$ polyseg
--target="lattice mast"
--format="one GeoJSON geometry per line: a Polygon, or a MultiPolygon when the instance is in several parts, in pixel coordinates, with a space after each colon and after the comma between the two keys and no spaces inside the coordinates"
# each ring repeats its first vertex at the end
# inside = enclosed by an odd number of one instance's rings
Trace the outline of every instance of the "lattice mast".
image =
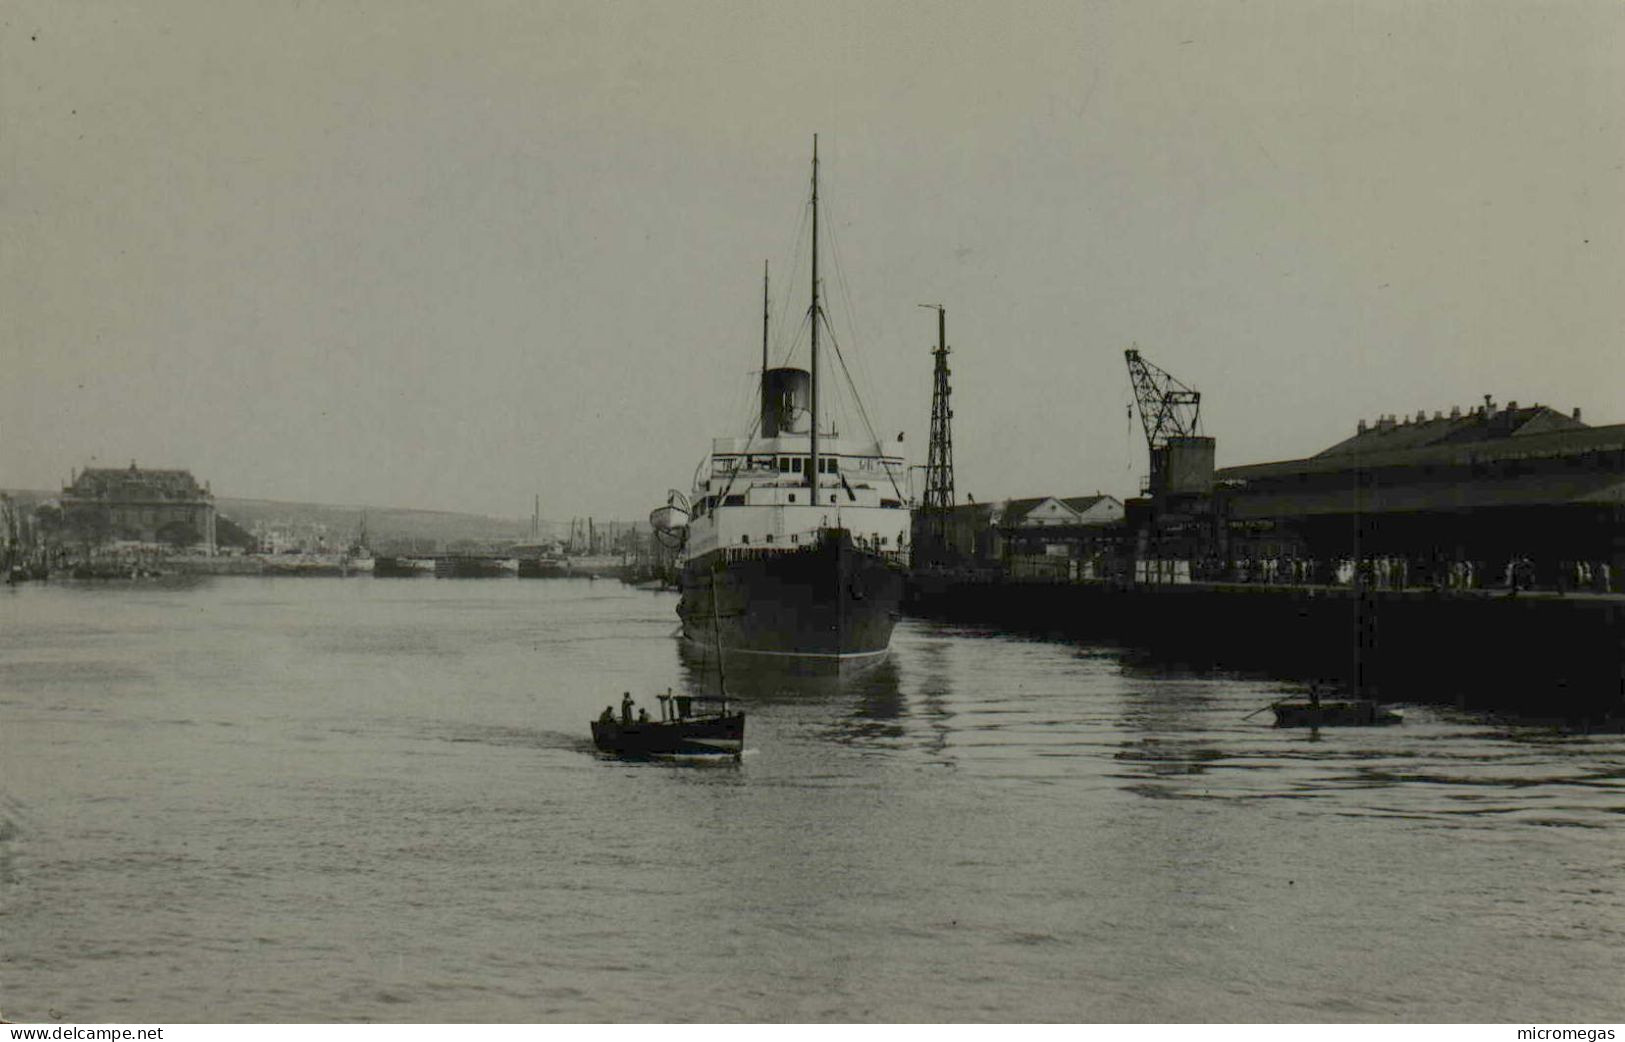
{"type": "Polygon", "coordinates": [[[1167,445],[1170,438],[1199,436],[1200,393],[1179,381],[1171,375],[1143,358],[1137,349],[1131,348],[1124,352],[1149,450],[1154,453],[1167,445]]]}
{"type": "Polygon", "coordinates": [[[938,311],[939,322],[939,344],[934,350],[934,382],[931,424],[924,505],[927,521],[927,535],[935,550],[949,550],[949,520],[955,500],[953,455],[951,425],[952,414],[951,403],[950,371],[947,361],[949,351],[945,336],[945,308],[939,305],[921,305],[938,311]]]}

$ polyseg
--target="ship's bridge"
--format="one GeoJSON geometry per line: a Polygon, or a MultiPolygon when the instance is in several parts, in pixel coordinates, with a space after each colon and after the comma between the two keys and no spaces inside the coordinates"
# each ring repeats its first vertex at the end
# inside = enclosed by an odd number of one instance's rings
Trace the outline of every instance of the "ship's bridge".
{"type": "MultiPolygon", "coordinates": [[[[714,438],[708,469],[702,469],[700,482],[734,479],[751,484],[787,481],[802,485],[811,466],[811,438],[806,435],[785,435],[768,439],[714,438]]],[[[821,436],[819,474],[842,475],[855,487],[863,483],[876,483],[902,489],[907,472],[904,458],[884,455],[877,442],[821,436]]],[[[698,486],[696,492],[710,491],[698,486]]]]}
{"type": "Polygon", "coordinates": [[[811,466],[810,437],[788,434],[768,439],[714,438],[711,455],[698,474],[691,502],[690,554],[731,547],[768,547],[785,550],[809,545],[820,527],[847,527],[862,544],[897,553],[905,543],[907,522],[906,463],[901,457],[884,455],[877,442],[820,437],[817,500],[808,482],[811,466]]]}

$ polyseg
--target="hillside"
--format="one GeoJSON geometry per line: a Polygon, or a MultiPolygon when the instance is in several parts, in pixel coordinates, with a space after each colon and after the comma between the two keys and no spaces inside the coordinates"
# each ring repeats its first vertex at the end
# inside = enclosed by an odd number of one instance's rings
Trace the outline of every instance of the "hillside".
{"type": "MultiPolygon", "coordinates": [[[[424,550],[453,547],[457,544],[500,544],[531,541],[531,523],[529,518],[506,518],[446,511],[350,506],[228,497],[216,498],[218,514],[249,532],[258,527],[278,529],[301,535],[320,532],[330,546],[343,546],[355,540],[365,511],[368,541],[375,549],[424,550]]],[[[35,490],[5,490],[25,510],[56,498],[60,493],[35,490]]],[[[569,522],[542,521],[542,539],[564,538],[569,534],[569,522]]],[[[628,522],[600,522],[599,535],[624,533],[638,527],[628,522]]]]}
{"type": "MultiPolygon", "coordinates": [[[[369,544],[379,548],[399,547],[425,550],[466,542],[483,544],[509,542],[529,538],[530,521],[444,511],[367,507],[364,512],[369,544]]],[[[299,533],[324,532],[330,545],[341,545],[354,541],[359,532],[363,514],[362,507],[222,497],[215,502],[219,513],[246,529],[265,527],[299,533]]]]}

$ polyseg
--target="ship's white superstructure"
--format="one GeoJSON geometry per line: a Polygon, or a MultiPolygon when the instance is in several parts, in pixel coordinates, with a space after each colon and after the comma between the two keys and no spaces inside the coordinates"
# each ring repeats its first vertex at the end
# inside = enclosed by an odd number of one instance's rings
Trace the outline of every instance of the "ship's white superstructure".
{"type": "Polygon", "coordinates": [[[902,559],[906,550],[909,527],[905,460],[883,454],[878,443],[821,437],[817,488],[810,484],[807,472],[811,464],[809,434],[788,434],[766,439],[717,438],[698,476],[689,504],[688,556],[693,560],[717,550],[739,548],[787,550],[809,545],[820,529],[844,528],[859,547],[902,559]]]}

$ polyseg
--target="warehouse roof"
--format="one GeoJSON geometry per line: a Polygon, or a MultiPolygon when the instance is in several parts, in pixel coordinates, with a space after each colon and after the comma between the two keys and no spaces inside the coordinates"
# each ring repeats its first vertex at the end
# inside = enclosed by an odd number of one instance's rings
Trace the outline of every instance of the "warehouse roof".
{"type": "Polygon", "coordinates": [[[1317,454],[1303,459],[1223,468],[1216,472],[1216,479],[1233,487],[1274,479],[1390,467],[1461,466],[1507,460],[1551,459],[1625,450],[1625,425],[1590,427],[1575,419],[1541,406],[1519,409],[1514,405],[1496,413],[1477,411],[1460,417],[1404,423],[1384,420],[1317,454]]]}
{"type": "Polygon", "coordinates": [[[1512,401],[1505,409],[1479,408],[1464,414],[1454,409],[1449,417],[1436,412],[1431,420],[1419,412],[1415,419],[1387,416],[1368,426],[1363,420],[1355,435],[1322,451],[1316,458],[1373,453],[1438,445],[1467,443],[1567,430],[1587,429],[1576,413],[1573,417],[1539,404],[1522,408],[1512,401]]]}

